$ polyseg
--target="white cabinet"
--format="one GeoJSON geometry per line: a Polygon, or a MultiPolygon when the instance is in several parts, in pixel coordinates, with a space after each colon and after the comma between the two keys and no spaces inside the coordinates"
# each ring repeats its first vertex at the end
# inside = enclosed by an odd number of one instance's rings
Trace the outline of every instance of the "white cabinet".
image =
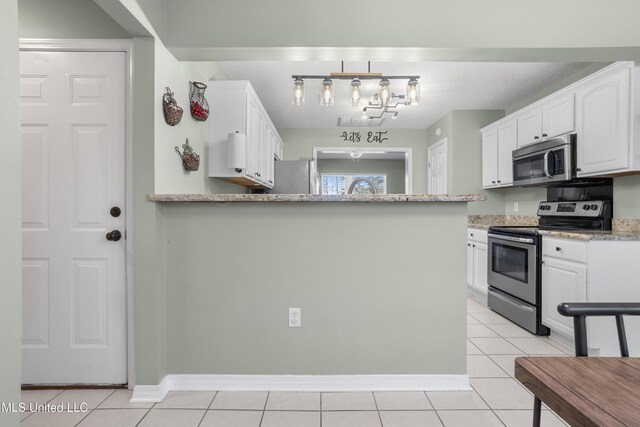
{"type": "Polygon", "coordinates": [[[542,323],[551,329],[569,337],[573,336],[573,319],[559,314],[557,310],[558,304],[562,302],[586,302],[586,265],[580,263],[562,260],[557,258],[543,257],[542,274],[542,293],[544,302],[542,305],[542,323]]]}
{"type": "Polygon", "coordinates": [[[576,95],[576,120],[578,136],[577,151],[577,158],[578,176],[588,176],[611,172],[622,172],[633,167],[632,163],[630,123],[631,117],[630,91],[631,79],[634,68],[630,66],[616,68],[589,81],[577,88],[576,95]]]}
{"type": "Polygon", "coordinates": [[[224,179],[244,186],[270,188],[274,186],[274,158],[278,142],[282,147],[282,141],[258,97],[248,81],[211,81],[209,85],[209,100],[212,111],[210,118],[209,169],[209,176],[224,179]],[[228,161],[228,151],[229,147],[228,134],[236,132],[245,133],[245,168],[234,168],[228,161]]]}
{"type": "Polygon", "coordinates": [[[483,131],[482,139],[483,143],[482,151],[483,171],[483,188],[488,188],[509,186],[513,184],[512,163],[512,151],[516,149],[517,139],[517,123],[514,119],[513,121],[505,122],[494,128],[483,131]]]}
{"type": "Polygon", "coordinates": [[[551,96],[519,113],[517,121],[518,130],[517,143],[518,148],[524,146],[566,133],[574,131],[575,127],[574,112],[575,101],[573,92],[562,93],[551,96]]]}
{"type": "Polygon", "coordinates": [[[487,231],[478,229],[468,228],[467,251],[467,285],[471,292],[486,302],[488,286],[487,279],[488,267],[487,250],[487,231]]]}
{"type": "MultiPolygon", "coordinates": [[[[543,236],[542,246],[541,311],[542,323],[551,329],[553,335],[558,335],[566,342],[573,342],[573,319],[560,315],[557,311],[558,304],[565,302],[605,302],[640,301],[640,286],[637,286],[637,279],[640,275],[640,241],[592,240],[580,240],[543,236]]],[[[619,356],[614,318],[589,318],[587,322],[587,338],[590,355],[603,356],[619,356]]],[[[640,356],[640,319],[630,316],[625,318],[630,351],[632,355],[640,356]]]]}

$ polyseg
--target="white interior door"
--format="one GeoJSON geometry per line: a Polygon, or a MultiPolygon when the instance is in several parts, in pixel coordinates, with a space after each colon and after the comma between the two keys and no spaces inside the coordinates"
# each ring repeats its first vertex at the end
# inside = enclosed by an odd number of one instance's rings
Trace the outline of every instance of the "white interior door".
{"type": "Polygon", "coordinates": [[[28,52],[20,53],[20,68],[23,224],[23,349],[22,382],[27,384],[126,384],[126,296],[124,231],[125,217],[125,52],[28,52]],[[106,234],[113,230],[121,231],[123,237],[118,241],[106,239],[106,234]],[[120,207],[121,215],[111,214],[112,207],[120,207]]]}
{"type": "Polygon", "coordinates": [[[443,194],[447,193],[447,142],[445,138],[428,148],[428,180],[429,194],[443,194]]]}

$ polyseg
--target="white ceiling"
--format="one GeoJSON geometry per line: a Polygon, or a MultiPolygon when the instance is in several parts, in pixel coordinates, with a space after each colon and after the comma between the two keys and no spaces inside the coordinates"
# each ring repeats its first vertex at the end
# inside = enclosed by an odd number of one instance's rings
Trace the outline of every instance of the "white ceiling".
{"type": "MultiPolygon", "coordinates": [[[[539,62],[534,63],[466,62],[371,62],[371,72],[380,72],[386,75],[420,75],[421,101],[418,106],[402,108],[396,120],[388,119],[381,125],[386,128],[404,128],[425,129],[451,110],[482,109],[504,109],[571,75],[590,63],[561,63],[539,62]]],[[[337,128],[339,117],[360,119],[362,108],[351,107],[348,101],[349,80],[334,80],[335,105],[328,107],[319,106],[320,80],[305,80],[305,105],[297,107],[291,104],[292,88],[291,75],[324,75],[340,71],[341,63],[336,61],[323,62],[247,61],[219,62],[231,80],[249,80],[253,86],[277,128],[337,128]]],[[[345,62],[345,72],[367,72],[367,62],[345,62]]],[[[377,80],[362,82],[363,98],[376,93],[377,80]]],[[[403,94],[405,90],[406,80],[391,80],[392,92],[403,94]]]]}

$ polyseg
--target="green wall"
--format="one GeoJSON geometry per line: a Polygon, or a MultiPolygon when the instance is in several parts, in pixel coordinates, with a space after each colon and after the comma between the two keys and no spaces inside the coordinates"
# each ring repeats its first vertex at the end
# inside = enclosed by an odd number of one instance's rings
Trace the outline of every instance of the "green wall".
{"type": "Polygon", "coordinates": [[[453,110],[444,116],[427,129],[427,138],[429,147],[447,137],[447,192],[452,193],[475,193],[484,194],[487,198],[484,202],[469,204],[469,214],[504,214],[504,195],[498,190],[482,190],[482,140],[480,129],[504,116],[504,112],[500,110],[453,110]],[[435,133],[440,128],[440,135],[435,133]]]}
{"type": "Polygon", "coordinates": [[[387,194],[404,194],[405,190],[405,160],[360,160],[356,162],[352,160],[322,159],[317,162],[317,168],[319,173],[336,173],[359,174],[371,174],[378,173],[387,174],[387,194]]]}
{"type": "Polygon", "coordinates": [[[412,165],[413,169],[412,178],[413,194],[425,194],[427,190],[426,182],[427,178],[426,166],[427,162],[426,132],[421,129],[396,129],[374,128],[337,128],[335,129],[277,129],[285,144],[284,151],[285,160],[296,160],[300,158],[311,158],[313,154],[313,147],[346,147],[350,149],[367,148],[378,148],[382,150],[386,147],[405,148],[412,148],[412,165]],[[385,136],[389,140],[382,143],[366,143],[367,132],[378,132],[380,131],[389,131],[385,136]],[[361,141],[357,143],[345,141],[339,136],[344,132],[361,132],[361,141]]]}
{"type": "MultiPolygon", "coordinates": [[[[0,403],[16,403],[20,401],[21,366],[21,263],[22,242],[21,227],[21,154],[19,132],[19,92],[18,88],[19,74],[19,62],[17,46],[17,0],[3,1],[3,9],[0,15],[0,55],[2,62],[0,69],[0,91],[2,98],[0,105],[0,146],[2,153],[0,157],[0,196],[3,208],[0,213],[0,269],[2,273],[0,307],[0,403]]],[[[19,415],[0,411],[0,426],[19,426],[19,415]]]]}
{"type": "Polygon", "coordinates": [[[129,33],[124,29],[91,0],[19,0],[19,36],[27,38],[98,38],[107,39],[130,38],[129,33]]]}
{"type": "Polygon", "coordinates": [[[166,287],[168,373],[185,374],[462,374],[466,372],[465,354],[466,302],[464,246],[466,237],[467,207],[465,203],[340,204],[336,203],[210,204],[167,203],[165,207],[166,235],[166,287]],[[301,307],[302,328],[287,328],[288,307],[301,307]]]}

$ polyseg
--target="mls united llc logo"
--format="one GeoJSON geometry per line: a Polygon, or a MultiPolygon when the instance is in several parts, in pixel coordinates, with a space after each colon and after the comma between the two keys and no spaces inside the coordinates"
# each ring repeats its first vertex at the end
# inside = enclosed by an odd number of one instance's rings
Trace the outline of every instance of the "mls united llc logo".
{"type": "Polygon", "coordinates": [[[43,404],[31,402],[29,403],[21,402],[17,403],[13,402],[9,403],[2,402],[0,405],[0,412],[10,412],[14,413],[16,412],[20,413],[27,412],[69,412],[84,413],[88,411],[88,404],[84,402],[80,403],[75,403],[67,402],[69,403],[51,404],[47,403],[43,404]]]}

